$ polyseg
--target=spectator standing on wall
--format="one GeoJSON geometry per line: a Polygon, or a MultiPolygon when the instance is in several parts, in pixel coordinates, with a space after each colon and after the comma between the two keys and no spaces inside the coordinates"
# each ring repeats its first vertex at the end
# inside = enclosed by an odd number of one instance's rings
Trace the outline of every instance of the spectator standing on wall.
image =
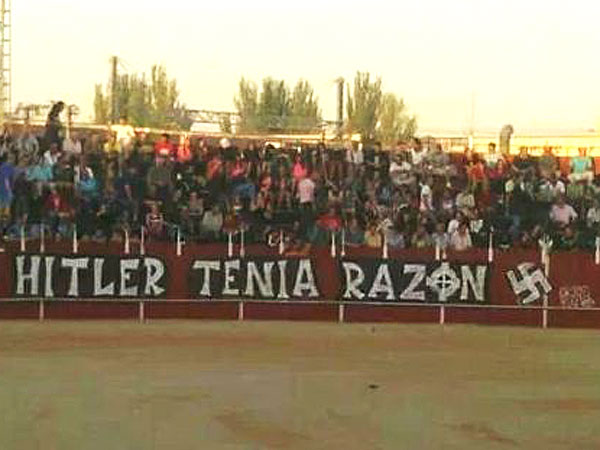
{"type": "Polygon", "coordinates": [[[48,115],[46,125],[44,139],[45,147],[49,148],[51,144],[56,144],[60,148],[63,140],[62,136],[63,132],[62,124],[60,120],[60,115],[65,107],[64,102],[60,101],[53,105],[48,115]]]}

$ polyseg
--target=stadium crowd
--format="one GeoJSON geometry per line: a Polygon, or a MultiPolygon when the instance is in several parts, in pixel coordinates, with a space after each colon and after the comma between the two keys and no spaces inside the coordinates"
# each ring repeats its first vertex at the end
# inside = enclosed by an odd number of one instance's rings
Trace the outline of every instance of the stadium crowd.
{"type": "Polygon", "coordinates": [[[350,246],[381,247],[384,236],[390,248],[424,248],[436,246],[462,251],[473,246],[487,246],[489,231],[494,229],[496,246],[535,248],[544,234],[552,237],[556,249],[593,248],[600,225],[600,184],[593,174],[593,161],[582,148],[578,157],[571,158],[568,171],[562,170],[550,148],[540,157],[532,158],[524,148],[518,156],[499,153],[493,143],[486,154],[477,154],[466,149],[463,154],[449,155],[437,144],[425,146],[419,139],[399,143],[392,149],[352,142],[342,148],[328,148],[324,145],[281,148],[250,142],[237,147],[224,138],[220,142],[182,137],[174,141],[166,134],[154,142],[146,135],[136,133],[124,122],[105,132],[75,132],[65,137],[58,109],[50,113],[46,128],[38,134],[26,127],[15,133],[6,128],[0,138],[0,225],[4,239],[18,239],[23,228],[29,237],[38,237],[42,226],[50,239],[69,238],[75,225],[80,239],[118,239],[126,228],[134,235],[144,227],[149,239],[172,239],[177,228],[188,242],[227,241],[227,232],[244,228],[247,243],[262,242],[275,246],[282,229],[289,249],[304,249],[311,245],[327,244],[333,231],[350,246]]]}

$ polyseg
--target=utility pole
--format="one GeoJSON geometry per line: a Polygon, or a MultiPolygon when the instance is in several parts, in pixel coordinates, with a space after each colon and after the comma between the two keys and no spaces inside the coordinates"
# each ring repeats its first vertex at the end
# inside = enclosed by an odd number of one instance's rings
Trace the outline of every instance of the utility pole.
{"type": "Polygon", "coordinates": [[[343,134],[343,120],[344,114],[343,110],[344,104],[344,79],[341,77],[336,80],[337,84],[337,132],[338,138],[341,138],[343,134]]]}
{"type": "Polygon", "coordinates": [[[474,150],[474,145],[475,123],[475,101],[476,103],[475,95],[475,91],[472,91],[471,96],[471,110],[470,127],[468,141],[468,146],[470,150],[474,150]]]}
{"type": "Polygon", "coordinates": [[[118,56],[111,56],[111,79],[110,83],[111,91],[111,123],[114,124],[118,123],[118,111],[117,88],[117,78],[118,74],[117,72],[118,60],[118,56]]]}
{"type": "Polygon", "coordinates": [[[12,27],[11,12],[11,0],[0,0],[0,123],[2,123],[7,119],[11,112],[11,81],[12,77],[11,70],[11,31],[12,27]]]}

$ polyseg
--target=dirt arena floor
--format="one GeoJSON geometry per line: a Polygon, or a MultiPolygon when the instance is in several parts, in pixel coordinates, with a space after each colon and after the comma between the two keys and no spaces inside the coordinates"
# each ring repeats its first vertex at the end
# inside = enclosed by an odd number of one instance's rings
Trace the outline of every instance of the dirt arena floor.
{"type": "Polygon", "coordinates": [[[342,325],[338,324],[230,322],[81,323],[22,323],[0,322],[0,449],[50,449],[408,449],[600,449],[600,337],[597,332],[458,326],[342,325]]]}

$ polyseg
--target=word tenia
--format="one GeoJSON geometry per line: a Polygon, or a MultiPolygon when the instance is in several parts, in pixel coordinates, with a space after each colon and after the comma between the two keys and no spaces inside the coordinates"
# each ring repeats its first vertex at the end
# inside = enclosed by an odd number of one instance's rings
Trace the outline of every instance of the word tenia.
{"type": "Polygon", "coordinates": [[[224,261],[216,260],[195,260],[192,266],[193,274],[192,288],[199,297],[217,298],[238,297],[258,297],[266,299],[311,298],[316,298],[320,296],[310,259],[296,259],[272,261],[250,261],[237,259],[224,261]]]}

